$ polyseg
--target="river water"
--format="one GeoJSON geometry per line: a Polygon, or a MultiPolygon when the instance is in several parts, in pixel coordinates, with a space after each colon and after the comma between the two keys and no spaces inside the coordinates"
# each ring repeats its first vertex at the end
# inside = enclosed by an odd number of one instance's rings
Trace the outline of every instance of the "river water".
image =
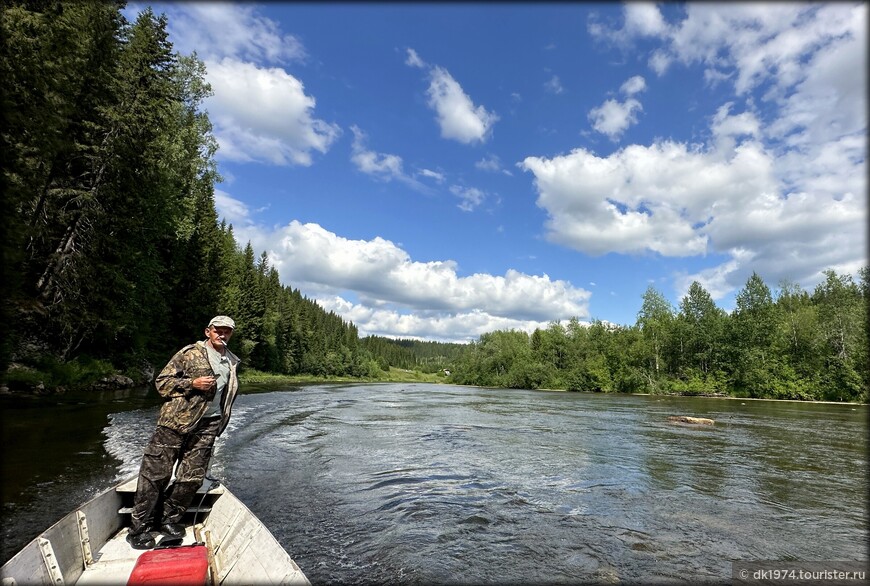
{"type": "MultiPolygon", "coordinates": [[[[420,584],[667,583],[730,582],[732,560],[866,560],[868,552],[868,406],[488,389],[424,384],[306,385],[276,390],[250,388],[238,398],[230,427],[218,443],[211,470],[260,517],[315,584],[420,584]],[[670,414],[714,418],[715,426],[690,426],[668,422],[670,414]]],[[[158,398],[145,390],[122,395],[32,401],[4,400],[2,416],[2,561],[80,502],[135,472],[156,418],[158,398]]]]}

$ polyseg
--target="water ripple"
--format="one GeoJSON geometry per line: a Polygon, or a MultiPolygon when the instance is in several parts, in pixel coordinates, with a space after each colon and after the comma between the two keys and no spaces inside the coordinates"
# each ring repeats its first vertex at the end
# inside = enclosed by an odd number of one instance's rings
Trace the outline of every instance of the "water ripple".
{"type": "MultiPolygon", "coordinates": [[[[865,559],[868,545],[867,474],[867,407],[729,401],[710,399],[497,390],[415,384],[387,385],[321,385],[239,396],[230,428],[220,439],[211,467],[256,514],[261,517],[315,584],[433,584],[720,583],[730,581],[730,561],[768,559],[865,559]],[[668,424],[667,417],[678,413],[715,419],[713,428],[698,429],[668,424]]],[[[125,471],[137,466],[141,448],[153,428],[155,409],[139,409],[111,415],[105,434],[105,448],[125,471]]],[[[41,480],[45,494],[71,490],[70,481],[41,480]]],[[[22,507],[12,503],[3,510],[22,517],[22,507]]]]}

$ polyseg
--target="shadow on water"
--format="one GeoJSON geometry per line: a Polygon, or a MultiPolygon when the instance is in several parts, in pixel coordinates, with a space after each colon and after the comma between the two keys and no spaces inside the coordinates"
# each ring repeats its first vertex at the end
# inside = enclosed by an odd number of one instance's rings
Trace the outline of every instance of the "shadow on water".
{"type": "Polygon", "coordinates": [[[104,445],[106,428],[111,413],[146,408],[160,402],[156,392],[143,387],[118,391],[69,393],[46,397],[8,396],[0,398],[0,479],[0,502],[2,506],[2,523],[0,553],[4,561],[53,522],[110,485],[115,476],[120,462],[106,451],[104,445]]]}

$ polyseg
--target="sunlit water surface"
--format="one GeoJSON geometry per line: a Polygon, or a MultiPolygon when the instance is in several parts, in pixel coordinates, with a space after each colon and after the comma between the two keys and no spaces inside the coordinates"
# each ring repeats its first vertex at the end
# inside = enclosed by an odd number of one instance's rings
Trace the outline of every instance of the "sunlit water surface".
{"type": "MultiPolygon", "coordinates": [[[[314,584],[495,584],[731,581],[731,560],[866,560],[868,543],[867,406],[484,389],[421,384],[322,385],[245,393],[238,398],[230,428],[219,440],[211,470],[264,521],[314,584]],[[670,414],[714,418],[715,426],[688,426],[668,422],[670,414]]],[[[3,559],[84,499],[137,471],[143,445],[153,430],[158,400],[145,392],[115,401],[64,402],[49,409],[18,405],[4,410],[3,559]],[[34,431],[59,424],[62,431],[34,431]]]]}

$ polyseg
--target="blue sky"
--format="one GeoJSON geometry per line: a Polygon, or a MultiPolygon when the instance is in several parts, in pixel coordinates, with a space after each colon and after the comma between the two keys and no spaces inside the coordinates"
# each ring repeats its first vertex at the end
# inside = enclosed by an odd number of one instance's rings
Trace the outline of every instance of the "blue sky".
{"type": "MultiPolygon", "coordinates": [[[[215,95],[205,102],[220,146],[216,159],[224,180],[215,191],[218,213],[233,225],[238,240],[266,252],[284,282],[353,323],[366,335],[465,342],[497,329],[532,330],[572,318],[634,324],[646,290],[651,284],[677,307],[693,280],[702,284],[724,310],[733,310],[734,296],[755,270],[774,291],[783,279],[812,290],[827,269],[854,274],[867,262],[866,96],[867,3],[786,4],[520,3],[180,3],[151,4],[169,17],[170,38],[180,53],[198,52],[215,95]]],[[[133,3],[124,12],[131,20],[146,5],[133,3]]]]}

